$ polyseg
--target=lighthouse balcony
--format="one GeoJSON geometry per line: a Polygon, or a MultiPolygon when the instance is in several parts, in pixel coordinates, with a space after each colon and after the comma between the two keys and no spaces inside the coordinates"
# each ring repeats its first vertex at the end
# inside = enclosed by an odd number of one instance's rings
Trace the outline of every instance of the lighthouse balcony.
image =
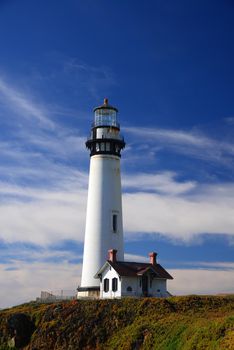
{"type": "Polygon", "coordinates": [[[121,137],[120,139],[88,139],[86,142],[86,147],[91,150],[90,151],[90,156],[97,154],[101,154],[118,155],[116,156],[121,157],[120,151],[121,153],[121,151],[125,146],[124,138],[121,137]]]}

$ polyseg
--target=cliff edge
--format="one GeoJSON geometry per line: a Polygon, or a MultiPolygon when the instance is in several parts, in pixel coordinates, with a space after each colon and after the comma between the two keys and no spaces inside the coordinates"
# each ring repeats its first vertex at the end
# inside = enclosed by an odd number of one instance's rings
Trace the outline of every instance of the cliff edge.
{"type": "Polygon", "coordinates": [[[234,296],[195,296],[173,297],[165,299],[148,298],[140,299],[102,300],[82,300],[49,304],[39,304],[34,302],[0,311],[0,350],[15,349],[37,350],[42,349],[48,350],[111,349],[135,350],[140,349],[180,350],[199,349],[234,349],[234,296]]]}

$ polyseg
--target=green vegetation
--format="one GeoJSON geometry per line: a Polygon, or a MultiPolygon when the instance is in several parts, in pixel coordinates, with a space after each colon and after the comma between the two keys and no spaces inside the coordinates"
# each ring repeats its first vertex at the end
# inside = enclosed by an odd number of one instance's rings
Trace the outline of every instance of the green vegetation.
{"type": "Polygon", "coordinates": [[[132,350],[142,349],[175,350],[202,350],[207,349],[222,350],[234,349],[234,296],[188,296],[186,297],[173,297],[166,299],[146,298],[142,299],[102,300],[95,301],[85,300],[51,304],[43,304],[31,303],[5,310],[0,312],[0,350],[8,349],[7,345],[10,339],[7,324],[9,317],[17,313],[23,313],[29,315],[35,326],[30,342],[24,349],[37,349],[54,350],[64,349],[68,350],[89,349],[109,350],[113,349],[132,350]]]}

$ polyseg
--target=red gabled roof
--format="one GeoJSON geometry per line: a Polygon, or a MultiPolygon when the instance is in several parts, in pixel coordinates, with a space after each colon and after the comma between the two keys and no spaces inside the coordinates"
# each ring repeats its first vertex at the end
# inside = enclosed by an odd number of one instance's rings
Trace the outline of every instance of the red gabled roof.
{"type": "Polygon", "coordinates": [[[156,264],[154,265],[149,263],[131,262],[119,261],[113,262],[109,260],[107,262],[113,267],[120,276],[127,276],[131,277],[140,276],[147,272],[147,271],[151,270],[153,274],[154,274],[156,278],[169,279],[173,279],[173,278],[160,264],[156,264]]]}

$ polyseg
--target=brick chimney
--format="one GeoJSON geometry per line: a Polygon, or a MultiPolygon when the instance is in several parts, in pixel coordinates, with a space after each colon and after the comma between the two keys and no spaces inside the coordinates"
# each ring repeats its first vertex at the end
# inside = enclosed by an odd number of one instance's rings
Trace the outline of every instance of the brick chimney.
{"type": "Polygon", "coordinates": [[[112,262],[116,262],[117,258],[116,259],[117,251],[116,249],[111,249],[109,250],[108,251],[108,260],[110,260],[112,262]]]}
{"type": "Polygon", "coordinates": [[[157,257],[157,253],[156,252],[153,252],[149,253],[150,260],[150,264],[155,265],[157,264],[156,257],[157,257]]]}

